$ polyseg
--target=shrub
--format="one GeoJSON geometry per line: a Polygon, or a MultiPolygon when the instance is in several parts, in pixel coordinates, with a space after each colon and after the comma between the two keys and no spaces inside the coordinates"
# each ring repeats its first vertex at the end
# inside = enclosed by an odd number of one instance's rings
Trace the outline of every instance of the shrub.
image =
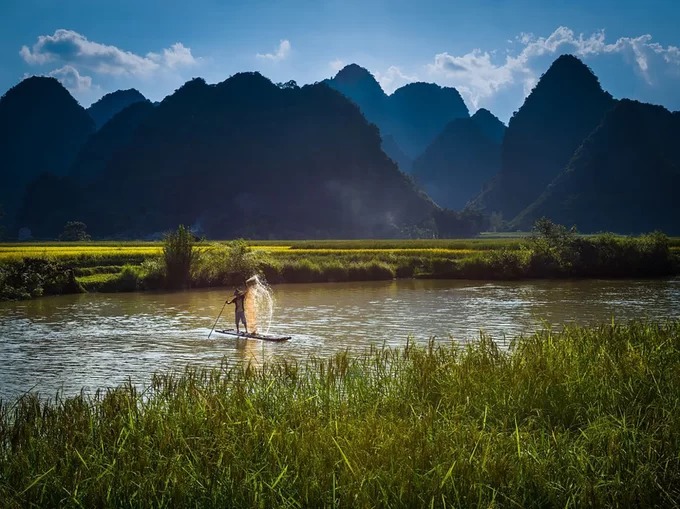
{"type": "Polygon", "coordinates": [[[165,262],[166,274],[166,283],[169,289],[185,288],[189,285],[191,268],[194,257],[194,238],[190,231],[181,224],[177,230],[166,234],[164,239],[163,254],[165,262]]]}
{"type": "MultiPolygon", "coordinates": [[[[262,271],[262,267],[271,263],[265,255],[254,252],[243,239],[238,239],[225,244],[214,244],[196,253],[191,273],[192,281],[195,286],[239,285],[256,273],[262,271]]],[[[276,280],[267,278],[268,282],[276,280]]]]}
{"type": "Polygon", "coordinates": [[[72,269],[52,260],[41,258],[23,258],[22,260],[4,264],[0,269],[0,300],[12,300],[27,299],[47,295],[77,293],[84,291],[82,287],[76,280],[75,275],[72,269]]]}
{"type": "Polygon", "coordinates": [[[84,222],[78,221],[70,221],[65,224],[63,231],[59,236],[59,240],[64,241],[85,241],[90,240],[91,237],[86,233],[86,226],[84,222]]]}
{"type": "Polygon", "coordinates": [[[569,275],[574,267],[578,264],[577,233],[575,227],[568,229],[563,225],[557,224],[546,218],[538,219],[532,229],[532,233],[528,240],[529,248],[532,252],[529,263],[532,274],[539,277],[569,275]]]}

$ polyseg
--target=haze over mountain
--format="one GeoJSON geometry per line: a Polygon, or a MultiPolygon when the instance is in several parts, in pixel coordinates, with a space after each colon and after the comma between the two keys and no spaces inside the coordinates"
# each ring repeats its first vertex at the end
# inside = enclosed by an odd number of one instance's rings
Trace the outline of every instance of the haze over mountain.
{"type": "Polygon", "coordinates": [[[472,117],[457,119],[449,123],[431,145],[413,162],[413,175],[416,181],[439,206],[456,210],[460,210],[473,198],[481,192],[483,184],[500,172],[501,162],[501,147],[505,126],[487,110],[480,109],[472,117]]]}
{"type": "MultiPolygon", "coordinates": [[[[381,150],[378,130],[366,121],[357,107],[339,93],[322,84],[280,88],[258,73],[240,73],[214,86],[198,78],[188,82],[156,107],[133,105],[117,115],[95,135],[81,155],[80,165],[73,175],[85,175],[92,166],[99,168],[92,179],[73,183],[78,189],[68,195],[75,197],[70,212],[100,235],[142,236],[168,230],[180,223],[195,225],[211,237],[326,237],[400,236],[403,228],[430,221],[435,207],[381,150]],[[126,132],[131,138],[123,139],[117,126],[134,116],[139,125],[126,132]],[[135,108],[145,110],[135,117],[135,108]]],[[[41,213],[23,215],[26,225],[40,235],[54,235],[54,225],[47,225],[41,213]]],[[[32,187],[33,196],[44,198],[44,186],[32,187]]]]}
{"type": "Polygon", "coordinates": [[[577,151],[566,168],[547,188],[541,197],[519,214],[512,226],[519,228],[529,228],[538,217],[546,216],[559,223],[576,226],[583,232],[612,231],[627,233],[640,233],[658,229],[670,234],[680,234],[680,202],[676,197],[680,184],[680,114],[670,112],[662,107],[622,99],[604,118],[602,122],[577,151]]]}
{"type": "Polygon", "coordinates": [[[129,89],[127,90],[120,90],[107,94],[87,108],[87,111],[95,123],[96,129],[99,129],[116,114],[124,109],[128,106],[137,102],[148,101],[140,92],[135,89],[129,89]]]}
{"type": "MultiPolygon", "coordinates": [[[[368,120],[379,127],[383,140],[390,140],[382,145],[387,154],[404,165],[421,154],[452,119],[469,117],[469,112],[458,91],[454,88],[444,87],[431,83],[411,83],[398,89],[391,95],[387,96],[371,73],[356,64],[351,64],[340,70],[335,77],[324,81],[356,103],[368,120]]],[[[410,168],[401,166],[403,171],[410,171],[410,168]]]]}
{"type": "Polygon", "coordinates": [[[26,184],[43,172],[50,172],[55,175],[65,175],[82,145],[94,130],[94,123],[87,113],[56,78],[42,77],[30,77],[8,90],[0,99],[0,201],[11,222],[18,209],[26,184]]]}
{"type": "Polygon", "coordinates": [[[503,141],[501,170],[483,193],[473,201],[473,206],[488,212],[500,212],[506,220],[511,220],[522,210],[538,198],[545,188],[565,167],[575,151],[600,122],[604,114],[615,104],[609,93],[603,91],[597,78],[586,65],[574,56],[564,55],[557,58],[540,80],[517,113],[511,118],[503,141]]]}

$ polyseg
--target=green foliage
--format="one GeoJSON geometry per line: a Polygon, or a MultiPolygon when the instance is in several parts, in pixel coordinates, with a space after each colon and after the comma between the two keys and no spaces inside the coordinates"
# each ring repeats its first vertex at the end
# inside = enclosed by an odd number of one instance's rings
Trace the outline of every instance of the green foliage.
{"type": "Polygon", "coordinates": [[[166,280],[166,268],[163,257],[158,256],[153,256],[144,260],[139,267],[141,286],[145,289],[158,289],[162,288],[166,280]]]}
{"type": "MultiPolygon", "coordinates": [[[[302,282],[335,282],[402,278],[511,279],[555,277],[657,277],[680,273],[680,238],[671,239],[658,232],[636,237],[626,237],[607,234],[580,236],[574,231],[550,222],[539,223],[529,238],[480,239],[356,240],[292,241],[259,241],[253,244],[240,239],[229,242],[191,248],[190,283],[193,287],[238,285],[253,274],[262,274],[269,283],[302,282]]],[[[85,288],[91,291],[117,291],[132,288],[131,274],[127,283],[118,280],[123,266],[128,265],[137,269],[136,289],[159,289],[167,286],[166,258],[157,254],[162,248],[160,243],[125,243],[89,242],[81,246],[59,243],[17,243],[0,245],[0,267],[27,258],[41,257],[46,271],[56,259],[64,269],[72,268],[85,288]]],[[[4,298],[23,298],[41,295],[40,290],[24,291],[4,290],[4,298]]],[[[17,270],[4,267],[0,280],[4,281],[17,270]]],[[[41,286],[20,283],[19,287],[34,288],[41,286]]],[[[193,245],[193,238],[185,236],[187,243],[193,245]]],[[[34,274],[27,279],[46,276],[34,274]]],[[[64,287],[69,292],[75,289],[64,287]]]]}
{"type": "Polygon", "coordinates": [[[532,234],[527,241],[532,252],[531,263],[531,270],[537,274],[550,275],[569,274],[578,261],[577,234],[575,227],[568,229],[562,225],[556,224],[547,218],[538,219],[532,229],[532,234]]]}
{"type": "Polygon", "coordinates": [[[214,244],[203,249],[197,255],[192,270],[192,282],[196,286],[240,285],[251,276],[259,271],[266,255],[255,253],[245,240],[237,239],[225,244],[214,244]]]}
{"type": "Polygon", "coordinates": [[[256,269],[256,261],[252,254],[252,250],[244,239],[236,239],[228,244],[228,248],[229,272],[242,280],[244,280],[251,276],[256,269]]]}
{"type": "Polygon", "coordinates": [[[525,249],[517,250],[500,249],[495,251],[488,251],[476,256],[472,256],[465,259],[458,265],[458,277],[463,277],[473,279],[487,279],[508,280],[526,278],[529,272],[531,256],[531,252],[525,249]]]}
{"type": "Polygon", "coordinates": [[[78,221],[68,221],[65,225],[63,230],[59,237],[59,241],[85,241],[90,240],[91,237],[86,232],[87,227],[84,222],[78,221]]]}
{"type": "Polygon", "coordinates": [[[47,295],[74,293],[79,293],[84,290],[77,281],[73,270],[57,262],[48,259],[32,258],[25,258],[19,261],[14,261],[0,265],[0,300],[14,300],[27,299],[47,295]]]}
{"type": "Polygon", "coordinates": [[[130,383],[89,396],[43,400],[31,393],[0,406],[0,499],[5,507],[426,507],[676,507],[680,501],[680,414],[680,323],[632,323],[587,328],[567,326],[560,332],[547,329],[518,340],[507,353],[485,335],[465,346],[450,344],[407,345],[400,349],[379,348],[298,362],[282,360],[256,367],[246,362],[205,370],[188,368],[182,373],[156,374],[143,393],[130,383]]]}
{"type": "Polygon", "coordinates": [[[191,232],[181,224],[177,230],[166,234],[163,243],[163,255],[165,263],[166,273],[166,281],[167,287],[172,289],[185,288],[190,285],[190,279],[192,263],[195,257],[194,246],[194,238],[191,232]]]}
{"type": "Polygon", "coordinates": [[[568,229],[544,218],[536,222],[532,235],[528,241],[528,249],[532,252],[527,275],[533,277],[644,277],[668,275],[674,273],[676,266],[668,237],[662,233],[656,232],[636,237],[622,237],[607,233],[592,237],[577,236],[575,228],[568,229]]]}

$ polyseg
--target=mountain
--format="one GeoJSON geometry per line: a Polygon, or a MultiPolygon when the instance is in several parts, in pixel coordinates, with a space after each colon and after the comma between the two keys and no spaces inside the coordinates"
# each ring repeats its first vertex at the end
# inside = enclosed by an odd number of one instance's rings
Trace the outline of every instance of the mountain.
{"type": "Polygon", "coordinates": [[[425,149],[451,120],[458,118],[468,118],[469,112],[456,88],[443,87],[430,83],[410,83],[396,90],[388,99],[389,120],[385,129],[387,133],[391,134],[407,155],[415,157],[425,149]]]}
{"type": "MultiPolygon", "coordinates": [[[[452,119],[469,117],[469,112],[457,90],[449,87],[443,87],[429,83],[412,83],[399,88],[391,95],[386,95],[377,81],[369,71],[355,64],[351,64],[339,71],[334,78],[324,80],[327,84],[355,102],[369,121],[377,125],[385,142],[383,148],[394,161],[405,161],[416,159],[452,119]]],[[[411,168],[401,168],[407,172],[411,168]]]]}
{"type": "Polygon", "coordinates": [[[99,129],[114,116],[119,112],[134,103],[148,101],[140,92],[135,89],[129,89],[127,90],[119,90],[105,95],[100,99],[91,105],[87,110],[88,113],[95,123],[96,129],[99,129]]]}
{"type": "Polygon", "coordinates": [[[587,66],[574,56],[564,55],[557,58],[510,121],[502,143],[501,170],[483,193],[473,201],[473,207],[490,212],[500,212],[506,220],[512,219],[522,210],[538,198],[545,188],[565,167],[575,151],[600,122],[603,116],[616,103],[609,94],[602,89],[597,78],[587,66]]]}
{"type": "Polygon", "coordinates": [[[116,157],[116,153],[126,147],[133,139],[139,126],[153,111],[155,107],[149,100],[145,100],[133,103],[116,114],[88,139],[82,148],[69,172],[71,176],[84,182],[91,180],[103,172],[107,163],[116,157]]]}
{"type": "Polygon", "coordinates": [[[388,112],[388,97],[384,92],[380,85],[372,74],[364,68],[356,64],[349,64],[339,71],[334,78],[323,81],[332,88],[337,90],[357,104],[363,113],[369,121],[379,126],[387,120],[388,112]]]}
{"type": "Polygon", "coordinates": [[[512,226],[525,229],[542,215],[562,224],[575,225],[581,232],[613,231],[624,233],[642,233],[657,229],[669,234],[680,234],[680,203],[677,199],[677,191],[680,187],[680,113],[671,113],[662,107],[622,99],[604,118],[602,122],[577,151],[567,167],[535,202],[519,214],[512,226]]]}
{"type": "Polygon", "coordinates": [[[501,161],[501,144],[505,127],[502,122],[486,110],[480,109],[470,118],[457,119],[449,123],[437,138],[413,164],[413,175],[415,179],[435,202],[441,206],[455,210],[461,210],[471,198],[479,194],[483,184],[499,172],[501,161]]]}
{"type": "Polygon", "coordinates": [[[478,128],[491,140],[501,145],[507,128],[499,119],[488,110],[480,107],[471,118],[478,128]]]}
{"type": "MultiPolygon", "coordinates": [[[[401,236],[403,229],[429,221],[437,208],[382,151],[378,129],[367,122],[357,107],[339,93],[323,84],[300,87],[278,87],[258,73],[240,73],[214,86],[200,79],[191,80],[148,112],[126,140],[100,140],[88,153],[75,175],[96,175],[91,181],[75,178],[78,189],[68,195],[82,197],[71,208],[71,218],[84,221],[93,235],[140,237],[174,228],[180,223],[200,228],[208,237],[219,238],[274,236],[284,238],[401,236]]],[[[97,134],[106,135],[130,108],[126,109],[97,134]]],[[[38,213],[29,228],[40,229],[38,213]]],[[[43,236],[59,233],[42,230],[43,236]]],[[[40,196],[39,186],[32,191],[40,196]]],[[[53,208],[48,202],[40,207],[53,208]]]]}
{"type": "Polygon", "coordinates": [[[29,77],[9,90],[0,100],[0,201],[8,216],[5,224],[12,223],[27,184],[42,173],[47,172],[57,175],[64,175],[87,138],[94,130],[94,124],[87,113],[56,79],[49,77],[29,77]]]}

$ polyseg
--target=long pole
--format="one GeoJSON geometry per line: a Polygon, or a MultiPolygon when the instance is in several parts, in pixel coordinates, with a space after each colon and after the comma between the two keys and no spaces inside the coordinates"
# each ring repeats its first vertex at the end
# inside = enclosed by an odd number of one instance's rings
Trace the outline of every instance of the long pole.
{"type": "Polygon", "coordinates": [[[210,339],[210,337],[215,328],[216,325],[223,311],[226,306],[228,301],[225,301],[225,302],[214,324],[209,334],[208,339],[210,339]]]}

